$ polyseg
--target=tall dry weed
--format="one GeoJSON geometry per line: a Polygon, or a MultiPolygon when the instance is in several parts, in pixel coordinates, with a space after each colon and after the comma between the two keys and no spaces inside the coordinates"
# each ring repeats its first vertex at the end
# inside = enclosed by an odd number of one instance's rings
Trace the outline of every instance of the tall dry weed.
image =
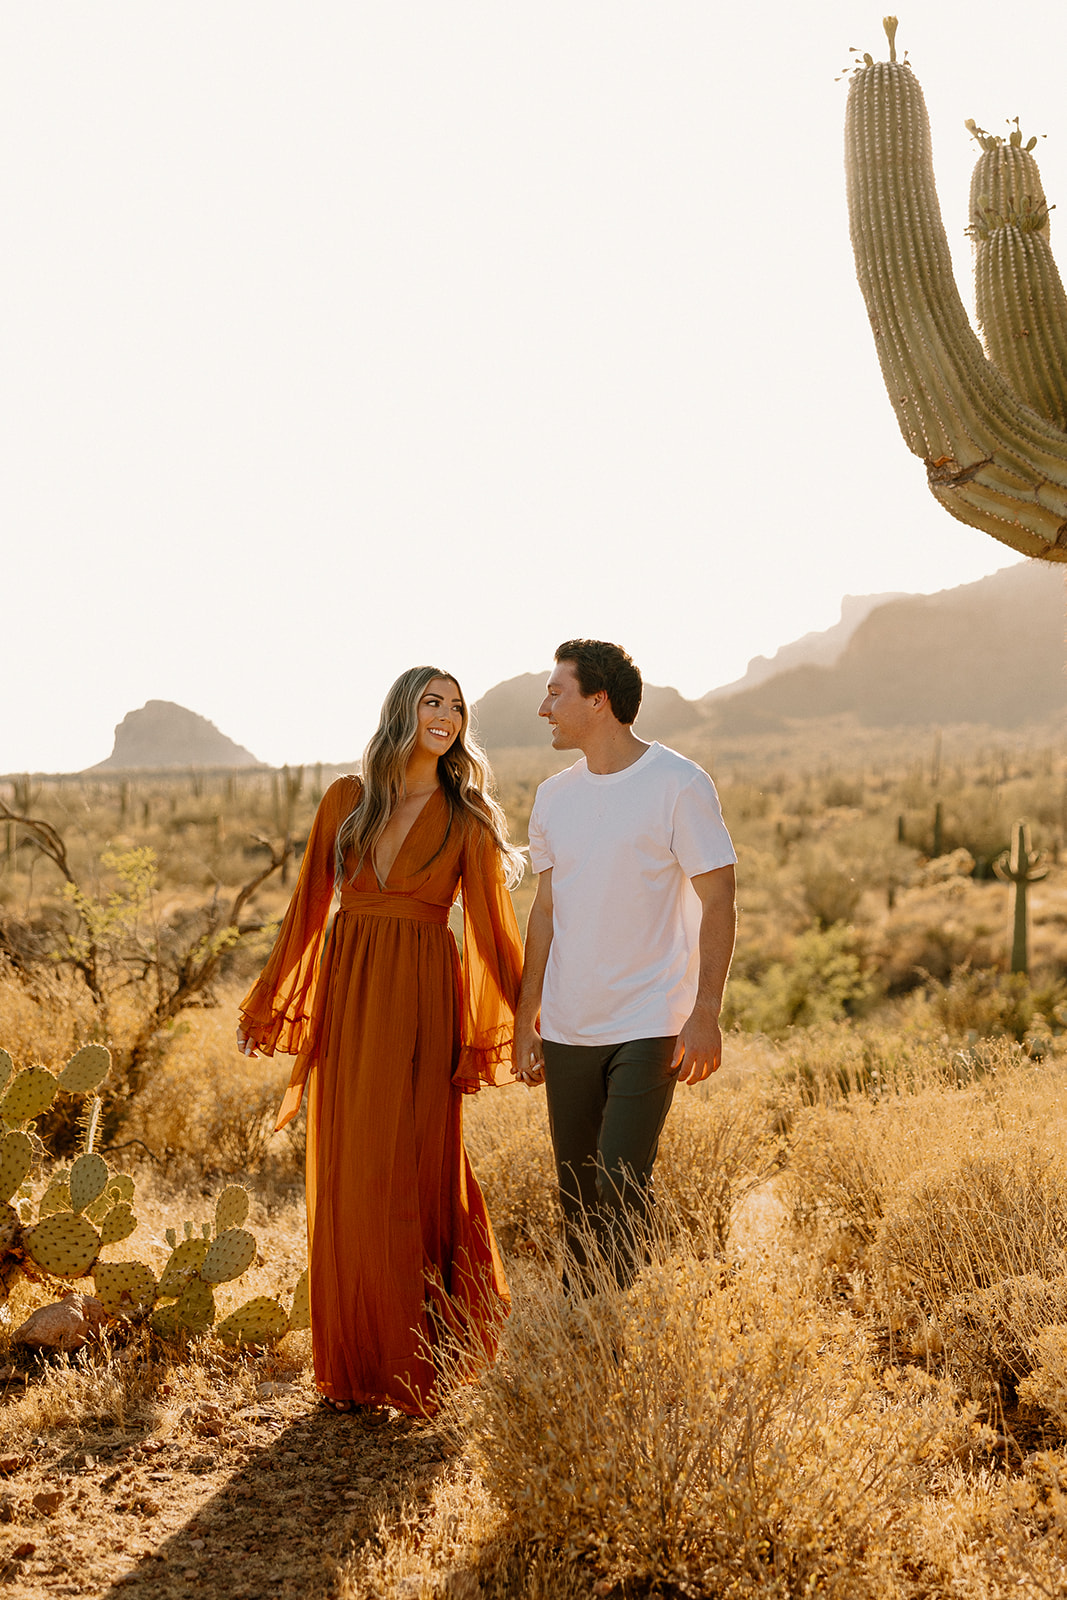
{"type": "Polygon", "coordinates": [[[626,1293],[601,1262],[592,1296],[569,1300],[543,1268],[530,1268],[517,1280],[501,1358],[473,1390],[455,1391],[456,1416],[479,1475],[506,1512],[514,1538],[588,1562],[611,1583],[676,1584],[685,1592],[771,1596],[888,1594],[903,1509],[918,1489],[922,1463],[955,1446],[971,1424],[957,1412],[951,1392],[918,1374],[883,1381],[869,1365],[858,1333],[828,1317],[802,1283],[784,1274],[772,1283],[744,1270],[729,1274],[704,1251],[667,1249],[652,1241],[652,1260],[626,1293]]]}

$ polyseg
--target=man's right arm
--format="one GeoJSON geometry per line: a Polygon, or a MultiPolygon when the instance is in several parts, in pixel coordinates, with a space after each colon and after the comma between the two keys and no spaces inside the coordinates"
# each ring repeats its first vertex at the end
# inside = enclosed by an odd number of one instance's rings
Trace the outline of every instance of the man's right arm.
{"type": "Polygon", "coordinates": [[[544,977],[553,933],[552,869],[548,868],[539,874],[536,894],[527,925],[522,980],[516,1010],[515,1035],[512,1070],[514,1076],[529,1084],[539,1084],[544,1082],[542,1041],[537,1029],[544,977]]]}

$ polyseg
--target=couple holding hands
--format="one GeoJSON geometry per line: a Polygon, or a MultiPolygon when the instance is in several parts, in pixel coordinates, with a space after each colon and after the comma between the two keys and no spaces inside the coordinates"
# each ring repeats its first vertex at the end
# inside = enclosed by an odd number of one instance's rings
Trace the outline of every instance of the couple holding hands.
{"type": "Polygon", "coordinates": [[[493,1355],[509,1295],[492,1228],[462,1140],[462,1097],[486,1084],[516,1081],[545,1086],[570,1268],[579,1288],[589,1226],[624,1283],[637,1265],[659,1135],[678,1081],[696,1083],[719,1068],[722,1046],[718,1017],[734,942],[734,852],[711,778],[696,763],[631,731],[641,701],[642,677],[624,650],[603,641],[573,640],[560,646],[539,713],[550,724],[553,749],[580,751],[580,760],[539,786],[530,821],[530,861],[538,879],[524,950],[508,890],[523,872],[456,679],[433,667],[411,668],[392,685],[358,777],[339,777],[319,803],[293,897],[263,972],[242,1004],[237,1043],[247,1056],[279,1050],[297,1057],[278,1126],[294,1117],[308,1088],[307,1201],[313,1354],[316,1383],[326,1403],[339,1412],[392,1406],[418,1416],[434,1411],[435,1347],[448,1336],[493,1355]],[[462,962],[447,921],[457,895],[464,911],[462,962]]]}

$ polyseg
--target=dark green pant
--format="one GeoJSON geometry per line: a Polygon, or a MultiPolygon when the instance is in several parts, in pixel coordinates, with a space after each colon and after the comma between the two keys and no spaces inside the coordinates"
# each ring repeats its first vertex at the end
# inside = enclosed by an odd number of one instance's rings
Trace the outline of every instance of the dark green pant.
{"type": "Polygon", "coordinates": [[[571,1046],[543,1040],[546,1094],[562,1210],[566,1251],[581,1278],[588,1261],[586,1242],[592,1234],[621,1284],[629,1283],[643,1253],[641,1241],[652,1207],[652,1175],[660,1134],[675,1091],[676,1075],[669,1070],[675,1044],[674,1036],[631,1041],[609,1046],[571,1046]]]}

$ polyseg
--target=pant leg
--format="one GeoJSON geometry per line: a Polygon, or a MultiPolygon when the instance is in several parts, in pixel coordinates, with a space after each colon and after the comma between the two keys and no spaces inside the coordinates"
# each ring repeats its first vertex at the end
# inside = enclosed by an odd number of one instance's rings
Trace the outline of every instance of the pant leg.
{"type": "Polygon", "coordinates": [[[606,1069],[613,1047],[570,1046],[543,1039],[546,1098],[563,1221],[565,1252],[577,1267],[579,1278],[587,1263],[586,1242],[590,1228],[595,1229],[599,1200],[597,1178],[600,1136],[607,1096],[606,1069]]]}
{"type": "Polygon", "coordinates": [[[653,1196],[653,1171],[661,1132],[673,1098],[677,1077],[670,1069],[675,1043],[674,1036],[624,1042],[614,1049],[607,1064],[605,1103],[598,1144],[597,1181],[599,1212],[604,1222],[604,1234],[610,1239],[613,1268],[620,1283],[629,1282],[644,1255],[644,1235],[651,1216],[653,1196]]]}
{"type": "Polygon", "coordinates": [[[564,1225],[565,1249],[581,1275],[588,1264],[586,1244],[591,1230],[620,1283],[629,1282],[643,1253],[641,1239],[650,1211],[652,1174],[660,1133],[673,1097],[676,1077],[669,1069],[676,1039],[669,1037],[624,1042],[607,1046],[568,1046],[544,1040],[546,1094],[564,1225]]]}

